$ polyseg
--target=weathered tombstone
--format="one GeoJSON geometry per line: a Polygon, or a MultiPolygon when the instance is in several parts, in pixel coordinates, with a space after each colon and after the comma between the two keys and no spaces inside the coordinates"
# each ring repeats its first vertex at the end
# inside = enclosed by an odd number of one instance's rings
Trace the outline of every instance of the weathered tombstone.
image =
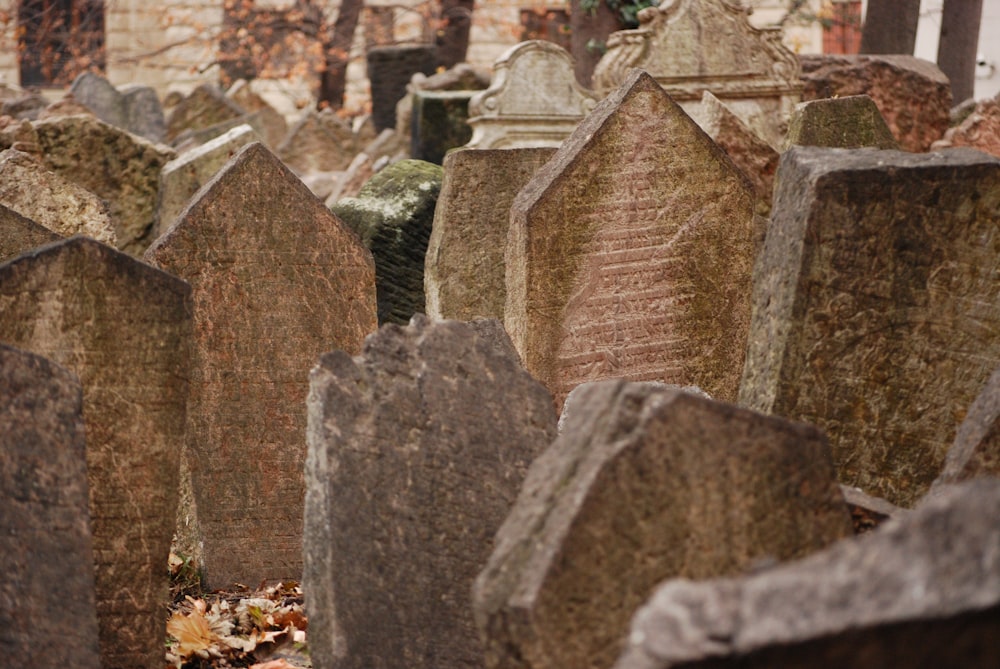
{"type": "Polygon", "coordinates": [[[413,110],[413,95],[420,92],[477,91],[486,89],[490,83],[489,74],[480,71],[467,63],[459,63],[450,69],[427,76],[422,73],[414,73],[405,87],[405,93],[395,105],[395,131],[408,150],[411,143],[411,134],[413,110]]]}
{"type": "Polygon", "coordinates": [[[248,112],[259,115],[262,136],[264,142],[269,148],[276,149],[287,134],[288,130],[287,122],[282,114],[273,108],[263,97],[252,91],[248,82],[242,79],[235,82],[226,92],[227,96],[248,112]]]}
{"type": "Polygon", "coordinates": [[[904,151],[926,152],[933,142],[941,138],[949,124],[949,112],[952,103],[949,80],[934,63],[907,55],[819,56],[800,56],[804,86],[801,99],[810,100],[866,94],[872,98],[904,151]]]}
{"type": "Polygon", "coordinates": [[[756,241],[753,186],[725,154],[647,74],[634,69],[621,88],[600,103],[516,197],[512,207],[506,256],[505,325],[528,370],[550,388],[559,403],[578,383],[615,377],[699,386],[715,398],[729,401],[736,397],[749,323],[752,267],[756,241]]]}
{"type": "Polygon", "coordinates": [[[519,191],[554,153],[554,147],[529,149],[461,150],[449,153],[445,158],[442,184],[436,207],[425,260],[424,287],[427,316],[437,319],[470,320],[474,318],[503,318],[505,298],[504,250],[508,233],[511,204],[519,191]]]}
{"type": "Polygon", "coordinates": [[[155,211],[158,195],[160,169],[175,156],[172,151],[89,116],[74,116],[42,120],[33,124],[45,166],[62,177],[79,185],[107,201],[120,250],[138,256],[151,241],[154,233],[155,211]]]}
{"type": "Polygon", "coordinates": [[[957,431],[956,437],[946,457],[943,470],[933,484],[935,490],[941,486],[956,483],[980,476],[1000,476],[1000,366],[992,375],[973,403],[957,431]]]}
{"type": "Polygon", "coordinates": [[[541,147],[558,147],[597,103],[597,95],[577,84],[572,57],[566,50],[551,42],[533,39],[510,47],[494,64],[493,81],[488,89],[476,94],[469,103],[468,115],[473,134],[466,147],[479,149],[541,147]]]}
{"type": "Polygon", "coordinates": [[[829,435],[841,480],[908,508],[923,494],[940,470],[959,420],[1000,360],[1000,237],[996,234],[1000,211],[1000,160],[965,148],[924,155],[864,148],[855,150],[793,147],[782,156],[768,236],[755,272],[753,315],[739,402],[752,408],[816,424],[829,435]]]}
{"type": "Polygon", "coordinates": [[[471,139],[472,132],[468,124],[468,104],[475,91],[415,91],[411,96],[413,103],[411,122],[411,134],[410,157],[441,165],[445,155],[450,150],[462,146],[471,139]]]}
{"type": "Polygon", "coordinates": [[[376,139],[369,143],[361,153],[357,154],[345,170],[338,175],[334,175],[332,191],[324,202],[329,208],[345,197],[354,197],[374,174],[390,164],[406,158],[409,150],[396,131],[391,129],[386,129],[381,132],[376,139]]]}
{"type": "Polygon", "coordinates": [[[1000,157],[1000,95],[993,98],[976,103],[968,115],[957,125],[947,130],[943,138],[932,145],[933,149],[963,146],[970,147],[1000,157]]]}
{"type": "Polygon", "coordinates": [[[148,86],[131,84],[120,90],[110,83],[104,76],[91,72],[85,72],[76,77],[70,88],[70,92],[75,100],[90,110],[99,118],[105,122],[128,131],[152,141],[162,141],[166,131],[166,124],[162,107],[154,89],[148,86]]]}
{"type": "Polygon", "coordinates": [[[512,505],[530,461],[548,445],[556,430],[551,396],[519,366],[517,356],[498,321],[470,325],[454,321],[431,323],[419,315],[406,327],[387,325],[366,340],[362,355],[353,359],[342,351],[324,355],[312,372],[309,400],[305,570],[304,581],[310,625],[310,653],[316,669],[378,667],[408,669],[481,666],[482,652],[468,599],[472,581],[491,551],[494,534],[512,505]]]}
{"type": "Polygon", "coordinates": [[[746,8],[729,0],[664,0],[659,6],[640,12],[638,29],[611,34],[607,42],[607,50],[595,69],[592,87],[602,95],[619,86],[632,66],[645,70],[686,110],[693,114],[705,91],[709,91],[723,101],[759,135],[774,147],[779,147],[783,124],[800,98],[802,83],[799,78],[800,67],[796,56],[783,45],[781,28],[758,29],[750,25],[746,8]]]}
{"type": "Polygon", "coordinates": [[[0,263],[31,249],[59,239],[59,235],[12,210],[0,204],[0,263]]]}
{"type": "Polygon", "coordinates": [[[76,236],[31,251],[0,265],[0,340],[48,358],[76,373],[83,387],[83,401],[101,662],[104,667],[155,667],[163,664],[163,612],[168,600],[168,577],[165,567],[174,528],[180,448],[184,432],[191,312],[190,289],[186,283],[88,238],[76,236]]]}
{"type": "Polygon", "coordinates": [[[33,120],[37,119],[40,113],[49,105],[49,101],[40,93],[36,91],[22,91],[20,95],[11,99],[5,100],[0,105],[0,116],[10,116],[19,120],[33,120]]]}
{"type": "Polygon", "coordinates": [[[5,665],[21,667],[76,667],[98,669],[100,664],[94,583],[93,552],[88,504],[87,472],[80,382],[72,373],[43,358],[0,344],[0,543],[0,567],[5,575],[0,583],[0,641],[5,665]]]}
{"type": "Polygon", "coordinates": [[[166,122],[163,107],[155,90],[151,86],[131,82],[118,88],[123,97],[125,127],[131,132],[145,138],[155,141],[161,141],[166,134],[166,122]]]}
{"type": "Polygon", "coordinates": [[[369,49],[366,54],[367,70],[371,88],[372,114],[376,129],[379,131],[396,126],[396,104],[405,95],[411,76],[417,73],[428,75],[434,73],[436,66],[435,46],[431,45],[417,45],[415,46],[388,46],[369,49]]]}
{"type": "Polygon", "coordinates": [[[886,667],[961,667],[965,669],[993,669],[1000,654],[1000,636],[997,632],[1000,602],[1000,484],[996,480],[982,480],[950,490],[941,498],[925,504],[905,519],[885,527],[862,540],[844,541],[806,559],[741,578],[700,582],[679,579],[665,582],[634,618],[628,645],[614,669],[761,669],[765,667],[808,667],[812,669],[882,669],[886,667]]]}
{"type": "Polygon", "coordinates": [[[277,155],[291,168],[299,174],[305,174],[311,172],[328,172],[342,170],[348,166],[357,151],[356,141],[349,125],[338,117],[329,108],[319,112],[310,111],[293,127],[277,149],[277,155]]]}
{"type": "Polygon", "coordinates": [[[785,140],[785,147],[796,145],[847,148],[872,147],[882,149],[899,149],[899,145],[871,97],[867,95],[850,96],[806,101],[797,105],[789,121],[788,131],[785,140]]]}
{"type": "Polygon", "coordinates": [[[262,580],[299,579],[302,567],[302,514],[304,499],[305,423],[304,404],[308,388],[308,372],[320,352],[336,348],[357,352],[365,335],[376,329],[373,262],[353,233],[345,228],[274,155],[258,142],[245,147],[202,189],[180,219],[146,251],[146,260],[191,282],[195,307],[186,446],[202,538],[205,581],[210,587],[225,587],[235,583],[258,585],[262,580]]]}
{"type": "Polygon", "coordinates": [[[822,434],[814,428],[654,384],[607,381],[579,387],[559,438],[532,464],[514,508],[496,535],[494,552],[472,589],[476,621],[484,637],[486,665],[491,668],[611,667],[624,642],[631,614],[663,579],[678,576],[699,579],[738,574],[759,561],[800,557],[852,533],[850,518],[837,482],[828,445],[822,434]]]}
{"type": "Polygon", "coordinates": [[[173,108],[167,119],[165,141],[172,142],[185,131],[203,129],[223,122],[237,119],[245,115],[246,111],[235,102],[227,97],[219,87],[213,84],[206,83],[199,86],[173,108]]]}
{"type": "Polygon", "coordinates": [[[250,126],[242,124],[217,138],[190,150],[165,165],[160,174],[159,202],[157,209],[157,236],[161,235],[173,224],[195,194],[206,183],[226,164],[241,147],[260,139],[250,126]]]}
{"type": "Polygon", "coordinates": [[[48,170],[37,160],[28,154],[12,149],[0,152],[0,203],[63,237],[79,233],[111,246],[116,246],[116,236],[110,217],[107,203],[92,193],[48,170]]]}
{"type": "Polygon", "coordinates": [[[374,257],[379,324],[389,323],[406,324],[414,314],[425,312],[424,282],[424,264],[443,172],[441,167],[424,161],[402,160],[386,167],[371,178],[360,191],[357,198],[343,198],[331,207],[331,211],[357,234],[374,257]]]}

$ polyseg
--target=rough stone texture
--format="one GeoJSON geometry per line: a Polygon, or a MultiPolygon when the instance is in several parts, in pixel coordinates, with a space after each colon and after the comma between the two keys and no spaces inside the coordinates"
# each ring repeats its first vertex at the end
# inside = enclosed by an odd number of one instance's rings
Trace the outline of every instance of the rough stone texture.
{"type": "Polygon", "coordinates": [[[433,323],[417,316],[408,326],[387,325],[366,340],[362,356],[353,359],[341,350],[323,356],[310,375],[305,573],[311,661],[317,669],[361,669],[371,667],[418,669],[482,666],[482,648],[473,620],[468,596],[475,575],[489,556],[495,532],[510,509],[531,460],[549,444],[556,430],[551,395],[522,369],[498,321],[474,325],[451,321],[433,323]]]}
{"type": "Polygon", "coordinates": [[[994,668],[1000,652],[1000,524],[1000,482],[985,480],[947,491],[945,496],[923,505],[906,519],[889,525],[862,540],[845,541],[803,560],[739,579],[697,583],[681,579],[665,582],[634,618],[629,645],[614,669],[761,669],[768,667],[823,669],[882,669],[886,667],[933,667],[994,668]]]}
{"type": "Polygon", "coordinates": [[[163,139],[166,132],[166,124],[163,110],[155,91],[151,87],[132,84],[120,91],[103,76],[89,71],[79,75],[73,82],[70,88],[70,92],[75,100],[90,110],[99,118],[105,122],[155,142],[163,139]]]}
{"type": "Polygon", "coordinates": [[[559,401],[578,383],[616,377],[699,386],[715,398],[732,401],[736,397],[750,317],[751,274],[755,245],[753,186],[725,154],[648,75],[635,69],[620,89],[601,102],[514,199],[505,258],[506,284],[505,325],[529,371],[547,385],[559,401]]]}
{"type": "Polygon", "coordinates": [[[494,553],[473,586],[474,616],[486,642],[486,665],[491,668],[611,667],[624,641],[632,611],[648,598],[654,586],[665,578],[678,576],[700,579],[737,574],[759,561],[800,557],[852,533],[850,518],[836,480],[828,443],[817,429],[653,384],[608,381],[586,385],[576,393],[571,416],[557,440],[532,464],[514,508],[496,536],[494,553]]]}
{"type": "Polygon", "coordinates": [[[390,46],[368,49],[366,53],[367,72],[370,82],[372,106],[372,115],[377,131],[396,127],[396,104],[407,94],[407,87],[412,75],[418,73],[429,75],[435,72],[436,66],[435,45],[419,45],[417,46],[390,46]]]}
{"type": "Polygon", "coordinates": [[[1000,94],[997,97],[977,103],[972,111],[960,124],[947,130],[943,138],[932,145],[934,149],[962,146],[971,147],[995,156],[1000,157],[1000,94]]]}
{"type": "Polygon", "coordinates": [[[721,101],[709,91],[705,91],[702,98],[701,107],[692,117],[713,141],[717,143],[752,182],[757,192],[757,213],[765,217],[769,215],[773,196],[774,178],[777,170],[780,154],[761,138],[721,101]]]}
{"type": "Polygon", "coordinates": [[[89,191],[49,171],[31,155],[12,149],[0,152],[0,203],[64,237],[79,233],[111,246],[116,246],[116,236],[110,217],[107,203],[89,191]]]}
{"type": "Polygon", "coordinates": [[[185,424],[191,316],[190,288],[187,284],[88,238],[77,236],[35,249],[0,265],[0,340],[46,357],[78,374],[83,390],[83,408],[95,571],[97,610],[102,668],[162,666],[164,609],[168,601],[168,576],[164,566],[170,550],[177,499],[178,465],[185,424]]]}
{"type": "Polygon", "coordinates": [[[20,95],[8,100],[4,100],[0,106],[0,115],[5,116],[9,116],[19,120],[27,120],[31,121],[37,119],[40,114],[49,104],[49,100],[39,93],[35,92],[23,91],[20,95]]]}
{"type": "Polygon", "coordinates": [[[471,139],[472,131],[468,124],[468,103],[474,91],[416,91],[411,96],[413,104],[411,122],[411,134],[410,157],[441,165],[445,155],[449,150],[463,146],[471,139]]]}
{"type": "Polygon", "coordinates": [[[425,260],[424,283],[427,316],[437,319],[469,320],[475,318],[503,318],[506,292],[504,254],[508,234],[510,206],[518,192],[554,153],[555,148],[533,148],[529,149],[482,149],[453,151],[445,157],[442,186],[438,198],[425,260]]]}
{"type": "Polygon", "coordinates": [[[81,391],[77,376],[43,358],[0,344],[0,543],[0,567],[5,575],[0,583],[0,643],[5,665],[19,667],[76,667],[98,669],[100,665],[94,584],[93,551],[88,508],[88,492],[81,391]]]}
{"type": "Polygon", "coordinates": [[[379,171],[390,164],[406,158],[408,154],[408,148],[395,130],[385,129],[357,155],[339,176],[335,175],[332,191],[325,200],[326,206],[331,207],[342,198],[356,196],[367,181],[379,171]]]}
{"type": "Polygon", "coordinates": [[[228,90],[226,95],[244,109],[252,114],[257,114],[259,118],[260,131],[264,142],[269,148],[276,149],[287,135],[288,129],[287,122],[284,117],[260,96],[252,91],[247,81],[241,79],[235,82],[228,90]]]}
{"type": "Polygon", "coordinates": [[[794,54],[782,44],[781,28],[758,29],[749,24],[747,10],[739,3],[728,0],[673,0],[639,13],[639,29],[613,33],[607,40],[607,50],[595,69],[592,86],[600,94],[605,94],[622,83],[632,67],[646,70],[686,112],[695,113],[705,91],[709,91],[722,100],[759,135],[774,147],[779,146],[784,124],[800,97],[802,87],[799,63],[794,54]]]}
{"type": "Polygon", "coordinates": [[[473,96],[469,103],[469,124],[474,132],[467,148],[486,149],[542,147],[558,147],[598,102],[597,95],[579,85],[575,79],[573,59],[565,49],[549,41],[531,40],[511,47],[495,61],[493,80],[489,88],[473,96]]]}
{"type": "Polygon", "coordinates": [[[424,161],[402,160],[386,167],[370,179],[361,190],[357,198],[343,198],[333,206],[331,211],[358,234],[366,248],[370,249],[374,258],[379,324],[389,323],[406,324],[414,314],[425,312],[424,282],[425,258],[443,173],[442,167],[424,161]]]}
{"type": "Polygon", "coordinates": [[[944,469],[934,483],[934,488],[963,481],[980,476],[1000,476],[1000,366],[994,372],[969,409],[964,420],[957,430],[957,435],[945,459],[944,469]]]}
{"type": "Polygon", "coordinates": [[[60,239],[59,235],[12,210],[0,204],[0,263],[5,261],[33,248],[60,239]]]}
{"type": "Polygon", "coordinates": [[[795,146],[782,156],[773,212],[765,245],[755,270],[753,314],[740,402],[750,407],[818,425],[830,437],[841,480],[907,508],[922,495],[939,472],[961,416],[1000,361],[1000,237],[996,234],[1000,211],[1000,160],[965,148],[924,155],[872,149],[851,150],[795,146]]]}
{"type": "Polygon", "coordinates": [[[306,417],[303,408],[308,389],[308,371],[323,351],[340,348],[357,353],[365,336],[376,329],[374,271],[371,257],[350,230],[334,217],[283,164],[259,142],[244,147],[201,191],[178,222],[146,252],[146,260],[191,282],[195,309],[186,445],[203,544],[205,581],[209,587],[226,587],[235,582],[258,585],[262,580],[297,579],[301,576],[306,417]]]}
{"type": "Polygon", "coordinates": [[[60,99],[55,101],[49,105],[39,113],[36,120],[66,116],[83,114],[88,115],[95,115],[93,111],[76,100],[72,93],[67,93],[60,99]]]}
{"type": "Polygon", "coordinates": [[[840,96],[867,95],[871,97],[903,150],[914,152],[927,151],[933,142],[940,139],[949,126],[949,112],[952,104],[949,80],[934,63],[906,55],[824,56],[800,56],[804,86],[802,100],[812,100],[840,96]]]}
{"type": "Polygon", "coordinates": [[[219,137],[188,151],[165,165],[160,174],[159,203],[157,209],[157,236],[162,235],[177,219],[199,189],[211,179],[233,156],[242,147],[255,141],[260,141],[260,138],[249,125],[244,124],[236,127],[219,137]]]}
{"type": "Polygon", "coordinates": [[[107,201],[120,250],[139,256],[152,240],[158,194],[160,169],[175,156],[167,147],[149,142],[90,116],[74,116],[37,121],[33,124],[45,166],[62,177],[79,185],[107,201]]]}
{"type": "Polygon", "coordinates": [[[246,115],[246,111],[235,102],[227,97],[219,87],[213,84],[206,83],[199,86],[170,110],[167,122],[165,141],[172,142],[186,131],[204,129],[217,124],[241,118],[246,115]]]}
{"type": "Polygon", "coordinates": [[[358,149],[351,127],[338,117],[329,108],[319,112],[310,111],[291,129],[285,139],[278,148],[277,154],[288,166],[299,174],[305,174],[311,172],[327,172],[343,170],[349,165],[358,149]]]}
{"type": "Polygon", "coordinates": [[[789,126],[785,141],[785,148],[795,145],[848,148],[872,147],[883,149],[899,149],[899,145],[871,97],[867,95],[850,96],[807,101],[797,105],[789,121],[789,126]]]}
{"type": "Polygon", "coordinates": [[[411,142],[412,110],[413,94],[419,91],[477,91],[486,89],[490,84],[489,72],[483,73],[467,63],[459,63],[450,69],[428,76],[420,72],[413,74],[405,88],[405,93],[395,105],[395,131],[408,150],[411,142]]]}

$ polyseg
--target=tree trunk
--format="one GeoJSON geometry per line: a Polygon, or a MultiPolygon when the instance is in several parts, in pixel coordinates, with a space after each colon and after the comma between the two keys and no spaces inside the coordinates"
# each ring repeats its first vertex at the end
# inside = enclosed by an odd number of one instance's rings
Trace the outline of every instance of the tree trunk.
{"type": "Polygon", "coordinates": [[[342,0],[335,23],[324,40],[325,70],[321,73],[318,99],[319,105],[325,103],[335,109],[342,109],[346,84],[346,71],[354,35],[362,8],[365,0],[342,0]]]}
{"type": "Polygon", "coordinates": [[[862,33],[860,54],[897,54],[912,55],[914,51],[920,5],[920,0],[869,0],[862,33]]]}
{"type": "Polygon", "coordinates": [[[436,42],[437,50],[437,66],[449,69],[457,64],[465,61],[469,43],[469,37],[474,0],[442,0],[441,9],[441,18],[444,24],[437,32],[436,42]]]}
{"type": "Polygon", "coordinates": [[[609,8],[605,1],[599,2],[593,14],[589,11],[582,8],[580,0],[571,0],[570,12],[571,44],[571,53],[575,62],[575,75],[578,82],[585,87],[590,87],[592,76],[598,62],[604,53],[607,38],[612,33],[625,28],[619,18],[618,13],[609,8]]]}
{"type": "Polygon", "coordinates": [[[974,96],[975,70],[983,0],[944,0],[939,44],[937,58],[938,67],[950,78],[953,99],[953,103],[957,105],[974,96]]]}

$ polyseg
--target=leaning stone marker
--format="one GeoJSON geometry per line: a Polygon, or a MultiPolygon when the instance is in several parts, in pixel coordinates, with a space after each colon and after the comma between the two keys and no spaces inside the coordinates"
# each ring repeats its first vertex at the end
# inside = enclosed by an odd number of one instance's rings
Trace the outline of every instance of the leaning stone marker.
{"type": "Polygon", "coordinates": [[[5,665],[20,667],[77,667],[93,669],[100,667],[94,588],[93,551],[90,523],[81,390],[77,376],[46,359],[0,344],[0,542],[0,566],[4,575],[0,585],[0,647],[5,665]]]}
{"type": "Polygon", "coordinates": [[[296,580],[301,577],[306,417],[303,409],[308,389],[308,371],[324,350],[343,349],[357,353],[365,336],[376,329],[373,260],[351,231],[332,215],[281,162],[259,142],[243,147],[201,191],[178,222],[147,251],[146,260],[191,282],[195,311],[186,447],[203,546],[205,582],[211,587],[226,587],[234,583],[258,585],[262,580],[296,580]]]}
{"type": "Polygon", "coordinates": [[[324,355],[312,372],[309,402],[305,574],[312,660],[316,669],[383,668],[429,669],[482,666],[482,647],[474,625],[468,597],[472,581],[490,553],[494,535],[512,504],[529,463],[554,438],[556,421],[550,394],[520,367],[517,356],[498,321],[485,321],[472,326],[454,321],[431,323],[420,315],[407,326],[387,325],[366,340],[362,356],[353,359],[343,351],[324,355]]]}
{"type": "Polygon", "coordinates": [[[506,256],[505,325],[529,371],[549,387],[559,402],[581,382],[618,377],[698,386],[720,400],[736,398],[749,324],[752,264],[755,251],[754,187],[721,149],[678,107],[649,75],[634,69],[622,87],[602,101],[519,193],[512,206],[506,256]]]}
{"type": "Polygon", "coordinates": [[[956,438],[948,452],[942,473],[934,482],[934,488],[944,485],[956,483],[979,476],[1000,476],[1000,366],[994,372],[972,405],[957,432],[956,438]]]}
{"type": "Polygon", "coordinates": [[[0,204],[0,263],[5,261],[35,247],[60,239],[59,235],[12,210],[0,204]]]}
{"type": "Polygon", "coordinates": [[[799,558],[853,532],[849,515],[837,483],[827,441],[817,429],[653,384],[608,381],[586,385],[576,391],[571,413],[557,440],[532,464],[514,508],[498,532],[494,552],[473,586],[475,619],[486,642],[486,666],[496,668],[611,667],[624,641],[632,611],[648,598],[654,586],[666,578],[678,576],[698,579],[737,574],[760,560],[799,558]]]}
{"type": "Polygon", "coordinates": [[[697,583],[681,579],[665,582],[633,619],[629,644],[614,669],[763,669],[767,667],[808,667],[812,669],[883,669],[887,667],[961,667],[965,669],[994,669],[1000,656],[1000,636],[997,632],[1000,587],[1000,482],[984,479],[952,489],[900,521],[889,524],[862,540],[848,540],[800,561],[736,580],[719,580],[697,583]]]}
{"type": "Polygon", "coordinates": [[[163,664],[164,608],[168,601],[167,560],[174,528],[180,448],[184,432],[191,308],[189,285],[88,238],[77,236],[35,249],[0,265],[0,340],[46,357],[78,374],[82,385],[99,633],[102,667],[155,667],[163,664]]]}
{"type": "Polygon", "coordinates": [[[798,145],[847,148],[873,147],[883,149],[898,149],[899,145],[871,97],[867,95],[850,96],[809,101],[798,104],[790,118],[785,146],[798,145]]]}
{"type": "Polygon", "coordinates": [[[907,508],[923,495],[939,472],[961,416],[1000,361],[1000,164],[999,159],[964,148],[924,155],[862,148],[855,150],[793,147],[782,156],[768,236],[755,272],[754,311],[739,402],[752,408],[816,424],[828,434],[842,481],[907,508]]]}

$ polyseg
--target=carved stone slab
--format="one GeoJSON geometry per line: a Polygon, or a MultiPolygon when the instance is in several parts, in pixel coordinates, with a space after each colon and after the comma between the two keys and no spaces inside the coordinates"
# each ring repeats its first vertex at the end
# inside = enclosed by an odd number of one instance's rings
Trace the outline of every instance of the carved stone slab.
{"type": "Polygon", "coordinates": [[[651,7],[639,12],[640,28],[613,33],[608,39],[606,52],[595,69],[592,83],[598,93],[605,94],[621,84],[630,68],[635,67],[645,70],[686,110],[693,110],[706,90],[722,100],[756,132],[773,146],[780,146],[781,126],[799,100],[802,88],[798,58],[782,44],[780,29],[757,29],[749,23],[746,9],[735,0],[665,0],[657,7],[651,7]]]}
{"type": "Polygon", "coordinates": [[[871,147],[883,149],[899,149],[899,145],[871,97],[866,94],[801,102],[797,105],[790,119],[784,147],[798,145],[849,148],[871,147]]]}
{"type": "Polygon", "coordinates": [[[516,44],[498,58],[493,67],[493,79],[489,88],[476,94],[469,102],[469,124],[473,129],[473,136],[465,147],[480,149],[543,147],[558,147],[597,103],[599,96],[577,84],[572,57],[566,50],[550,41],[533,40],[516,44]]]}
{"type": "Polygon", "coordinates": [[[505,276],[504,251],[508,234],[510,209],[515,196],[534,174],[556,151],[552,148],[529,149],[463,150],[449,152],[444,161],[444,176],[434,215],[433,227],[427,249],[424,279],[427,316],[439,319],[470,320],[474,318],[504,318],[505,276]]]}
{"type": "Polygon", "coordinates": [[[0,262],[3,262],[35,247],[60,239],[59,235],[12,210],[0,204],[0,262]]]}
{"type": "Polygon", "coordinates": [[[6,665],[24,667],[77,667],[93,669],[100,667],[94,583],[93,552],[90,523],[81,388],[77,376],[46,359],[0,344],[0,544],[0,567],[5,575],[0,582],[0,643],[6,665]]]}
{"type": "Polygon", "coordinates": [[[987,382],[970,408],[957,432],[955,440],[948,452],[942,473],[934,482],[934,488],[944,485],[956,483],[979,476],[1000,476],[1000,367],[998,367],[987,382]]]}
{"type": "Polygon", "coordinates": [[[665,582],[634,618],[628,645],[614,669],[758,669],[782,667],[881,669],[885,667],[952,667],[991,669],[1000,655],[1000,637],[997,633],[1000,583],[1000,482],[985,479],[953,489],[907,516],[862,539],[844,541],[803,560],[739,579],[696,582],[680,579],[665,582]]]}
{"type": "Polygon", "coordinates": [[[924,155],[872,149],[852,150],[794,146],[782,156],[772,219],[755,275],[753,317],[739,402],[753,408],[816,424],[829,435],[842,481],[905,507],[920,498],[940,471],[960,419],[1000,361],[1000,173],[1000,160],[965,148],[924,155]]]}
{"type": "Polygon", "coordinates": [[[520,367],[516,354],[498,321],[432,323],[420,315],[407,326],[387,325],[366,340],[362,356],[353,358],[341,351],[324,355],[312,372],[309,402],[305,575],[310,631],[310,651],[314,666],[328,669],[482,667],[482,646],[474,625],[469,600],[471,584],[492,550],[494,534],[511,507],[530,462],[555,436],[556,420],[550,394],[520,367]]]}
{"type": "Polygon", "coordinates": [[[650,76],[635,69],[619,90],[606,98],[520,192],[512,205],[506,260],[505,326],[530,372],[549,387],[559,403],[574,386],[582,382],[616,377],[698,386],[717,399],[732,400],[736,396],[749,326],[751,275],[755,245],[753,186],[717,145],[675,104],[650,76]]]}
{"type": "Polygon", "coordinates": [[[164,607],[168,599],[167,560],[174,528],[180,452],[184,433],[191,309],[190,288],[186,283],[90,239],[78,236],[43,246],[0,265],[0,340],[46,357],[78,374],[82,388],[99,628],[102,667],[155,667],[163,664],[164,607]]]}
{"type": "Polygon", "coordinates": [[[353,234],[261,143],[244,146],[203,189],[181,218],[145,255],[148,261],[190,281],[195,305],[190,397],[188,406],[187,451],[202,538],[205,579],[209,587],[226,587],[235,582],[255,586],[263,580],[299,579],[302,571],[302,516],[304,500],[305,410],[309,370],[323,350],[359,351],[363,337],[376,329],[374,273],[372,257],[353,234]]]}
{"type": "Polygon", "coordinates": [[[155,142],[162,140],[166,131],[166,123],[162,106],[156,93],[151,87],[131,84],[119,90],[104,77],[92,72],[83,72],[73,82],[69,91],[76,100],[105,122],[155,142]]]}
{"type": "Polygon", "coordinates": [[[738,574],[758,560],[799,558],[853,532],[849,515],[836,480],[828,443],[816,429],[654,384],[607,381],[579,387],[559,438],[532,464],[514,508],[498,532],[492,557],[474,584],[473,596],[475,616],[486,643],[486,665],[491,668],[610,667],[623,645],[631,614],[664,578],[680,576],[697,579],[738,574]]]}

